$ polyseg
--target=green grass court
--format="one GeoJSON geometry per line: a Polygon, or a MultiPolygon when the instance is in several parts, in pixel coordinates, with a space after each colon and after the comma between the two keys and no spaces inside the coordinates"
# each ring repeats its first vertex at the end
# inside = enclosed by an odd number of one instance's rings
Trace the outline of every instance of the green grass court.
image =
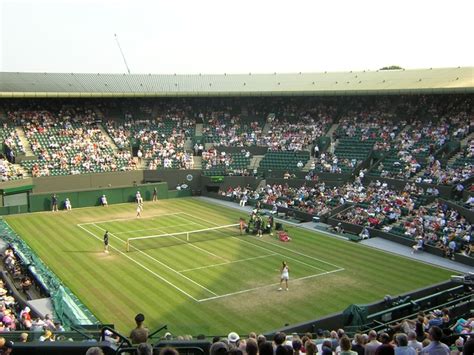
{"type": "Polygon", "coordinates": [[[286,323],[294,324],[343,310],[352,303],[364,304],[378,300],[389,294],[396,295],[448,279],[453,272],[382,252],[354,243],[341,240],[295,227],[287,227],[292,241],[285,244],[266,234],[262,239],[247,235],[241,236],[237,226],[197,233],[172,235],[178,233],[235,224],[244,213],[193,198],[180,198],[146,203],[141,218],[136,218],[136,204],[125,204],[78,209],[68,212],[47,212],[10,216],[6,218],[11,227],[20,234],[45,262],[103,323],[115,323],[119,331],[127,334],[133,326],[133,316],[140,311],[146,315],[146,324],[152,330],[165,323],[173,334],[226,334],[233,330],[244,334],[251,331],[262,332],[281,327],[286,323]],[[284,259],[290,265],[290,291],[278,291],[280,265],[284,259]],[[110,233],[110,254],[104,253],[102,240],[105,229],[110,233]],[[127,238],[160,236],[155,238],[132,240],[127,253],[127,238]]]}

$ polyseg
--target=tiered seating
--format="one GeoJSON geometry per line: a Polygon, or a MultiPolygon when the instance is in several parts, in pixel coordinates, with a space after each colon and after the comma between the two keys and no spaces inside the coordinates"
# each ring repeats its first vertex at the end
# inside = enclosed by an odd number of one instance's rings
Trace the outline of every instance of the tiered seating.
{"type": "MultiPolygon", "coordinates": [[[[128,170],[136,168],[129,152],[115,152],[108,143],[100,128],[94,121],[94,114],[91,110],[81,111],[72,109],[57,113],[46,111],[30,111],[25,114],[30,119],[25,122],[23,127],[32,150],[39,159],[22,161],[22,166],[30,172],[33,177],[55,175],[64,175],[128,170]]],[[[24,112],[17,112],[18,115],[23,116],[24,112]]]]}
{"type": "Polygon", "coordinates": [[[259,168],[260,171],[269,170],[289,170],[287,171],[300,170],[306,164],[309,159],[309,152],[305,151],[298,151],[294,152],[290,151],[271,151],[266,153],[260,163],[259,168]]]}
{"type": "Polygon", "coordinates": [[[393,140],[400,130],[398,125],[385,119],[374,118],[356,119],[351,119],[347,118],[341,121],[336,133],[336,137],[340,139],[335,150],[336,157],[340,159],[347,159],[351,161],[355,159],[358,163],[364,160],[368,157],[376,143],[393,140]]]}
{"type": "Polygon", "coordinates": [[[181,117],[176,113],[153,119],[129,121],[118,123],[110,120],[107,124],[107,129],[109,133],[118,147],[129,149],[133,146],[138,147],[144,159],[148,160],[148,167],[153,170],[159,167],[172,168],[192,168],[193,163],[191,155],[185,152],[184,147],[187,138],[192,138],[195,134],[195,121],[185,117],[181,117]]]}
{"type": "Polygon", "coordinates": [[[0,159],[0,181],[8,181],[15,180],[23,178],[23,174],[22,173],[19,169],[15,169],[14,166],[5,159],[0,159]]]}
{"type": "Polygon", "coordinates": [[[242,147],[256,145],[261,137],[262,131],[264,124],[264,120],[255,118],[243,119],[239,116],[232,116],[228,113],[220,112],[213,112],[205,121],[203,128],[203,139],[204,143],[212,143],[216,146],[233,146],[242,147]]]}
{"type": "Polygon", "coordinates": [[[250,163],[250,154],[246,152],[232,153],[220,153],[213,149],[203,153],[202,158],[202,163],[203,175],[208,176],[237,175],[244,175],[248,174],[247,168],[250,163]]]}
{"type": "Polygon", "coordinates": [[[468,253],[469,249],[471,228],[471,224],[455,210],[440,202],[429,206],[416,208],[414,215],[403,218],[400,223],[391,228],[390,232],[397,235],[412,238],[414,241],[416,237],[421,236],[425,239],[425,244],[436,246],[442,249],[446,254],[458,252],[468,253]],[[450,242],[454,242],[449,246],[450,242]]]}
{"type": "Polygon", "coordinates": [[[286,150],[293,151],[309,149],[311,144],[318,141],[328,130],[332,123],[332,118],[324,116],[316,118],[303,110],[302,112],[297,112],[292,119],[275,117],[269,120],[271,127],[268,133],[262,136],[258,144],[262,146],[266,146],[271,150],[286,150]]]}
{"type": "Polygon", "coordinates": [[[23,146],[17,134],[14,126],[10,124],[4,123],[2,127],[0,129],[0,141],[3,145],[4,144],[14,151],[17,156],[18,154],[19,153],[24,153],[25,151],[23,146]]]}
{"type": "Polygon", "coordinates": [[[432,182],[437,179],[436,183],[443,183],[444,178],[438,179],[443,174],[440,163],[435,160],[434,156],[436,151],[449,141],[450,137],[458,137],[466,124],[465,120],[458,120],[456,124],[448,124],[444,119],[437,123],[416,121],[411,125],[410,130],[400,135],[393,144],[393,147],[388,154],[369,174],[372,176],[377,176],[404,179],[412,178],[421,170],[426,169],[423,178],[419,178],[420,181],[432,182]]]}

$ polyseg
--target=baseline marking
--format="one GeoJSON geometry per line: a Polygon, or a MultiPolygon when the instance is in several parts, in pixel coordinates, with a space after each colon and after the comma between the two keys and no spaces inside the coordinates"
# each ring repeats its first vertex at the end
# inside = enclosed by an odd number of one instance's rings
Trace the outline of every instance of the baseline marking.
{"type": "MultiPolygon", "coordinates": [[[[199,302],[199,300],[194,297],[174,284],[155,272],[151,270],[147,267],[134,259],[122,251],[115,247],[111,245],[110,246],[110,247],[139,266],[153,275],[179,291],[188,297],[197,302],[199,302]]],[[[93,233],[82,226],[78,225],[79,229],[80,228],[94,237],[100,241],[103,239],[97,236],[93,233]]]]}
{"type": "MultiPolygon", "coordinates": [[[[273,284],[262,286],[257,287],[239,291],[222,295],[210,297],[208,298],[199,299],[198,302],[204,302],[217,299],[245,293],[262,289],[272,287],[278,286],[280,283],[273,283],[273,284]]],[[[338,269],[336,270],[328,271],[323,273],[311,275],[299,278],[293,279],[291,280],[296,281],[297,281],[321,276],[337,272],[343,271],[345,269],[338,269]]]]}
{"type": "MultiPolygon", "coordinates": [[[[135,250],[161,265],[184,278],[190,282],[200,287],[210,293],[214,295],[218,295],[216,293],[210,290],[204,286],[191,279],[180,273],[166,264],[162,262],[148,254],[134,247],[133,247],[135,250]]],[[[124,241],[120,238],[109,232],[110,235],[116,239],[123,243],[127,243],[124,241]]],[[[103,231],[105,231],[106,230],[102,228],[94,224],[93,224],[95,227],[103,231]]]]}

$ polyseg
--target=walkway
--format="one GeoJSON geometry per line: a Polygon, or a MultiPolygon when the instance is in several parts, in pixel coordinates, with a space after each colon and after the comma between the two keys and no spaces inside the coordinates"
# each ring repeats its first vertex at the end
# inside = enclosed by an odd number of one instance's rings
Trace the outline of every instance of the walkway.
{"type": "MultiPolygon", "coordinates": [[[[415,254],[411,254],[412,248],[390,241],[380,238],[373,238],[371,239],[362,241],[358,243],[368,247],[369,247],[381,250],[432,265],[452,270],[456,272],[465,273],[472,272],[472,268],[466,265],[444,258],[431,254],[422,252],[415,254]]],[[[252,211],[253,207],[249,206],[242,207],[238,204],[233,202],[215,199],[202,196],[197,198],[210,203],[217,204],[245,212],[248,214],[252,211]]],[[[333,237],[335,237],[346,240],[348,239],[340,235],[331,233],[317,229],[315,229],[315,223],[311,222],[299,223],[293,223],[286,220],[280,220],[285,224],[289,224],[333,237]]],[[[275,218],[276,221],[281,219],[275,218]]]]}

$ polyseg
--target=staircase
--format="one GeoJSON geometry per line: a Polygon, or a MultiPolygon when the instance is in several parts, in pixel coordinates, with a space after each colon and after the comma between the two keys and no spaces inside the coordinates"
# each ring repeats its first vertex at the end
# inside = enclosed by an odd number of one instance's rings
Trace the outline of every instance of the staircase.
{"type": "Polygon", "coordinates": [[[20,164],[12,164],[12,165],[16,172],[17,171],[19,170],[23,175],[23,178],[26,178],[31,177],[31,176],[27,170],[23,168],[20,164]]]}
{"type": "Polygon", "coordinates": [[[461,150],[465,147],[470,140],[474,139],[474,132],[471,133],[463,139],[462,139],[460,143],[461,145],[461,150]]]}
{"type": "Polygon", "coordinates": [[[271,130],[272,126],[271,122],[269,122],[269,120],[272,121],[275,117],[275,114],[269,114],[267,118],[266,122],[262,130],[262,134],[265,135],[267,135],[270,130],[271,130]]]}
{"type": "Polygon", "coordinates": [[[474,139],[474,132],[473,132],[460,141],[460,151],[454,155],[448,160],[447,165],[449,166],[453,164],[458,158],[462,157],[464,150],[470,140],[474,139]]]}
{"type": "Polygon", "coordinates": [[[119,150],[114,141],[110,136],[105,128],[101,125],[99,125],[99,128],[101,132],[105,138],[107,143],[110,147],[115,153],[119,151],[119,150]]]}
{"type": "Polygon", "coordinates": [[[104,120],[105,118],[103,113],[98,107],[94,106],[93,109],[94,113],[95,113],[97,118],[101,120],[104,120]]]}
{"type": "Polygon", "coordinates": [[[250,170],[258,169],[260,162],[263,158],[265,156],[261,155],[257,155],[253,156],[250,162],[249,167],[250,170]]]}
{"type": "Polygon", "coordinates": [[[202,157],[200,156],[193,156],[193,162],[194,166],[193,169],[202,169],[202,157]]]}
{"type": "Polygon", "coordinates": [[[302,171],[307,172],[311,170],[311,166],[314,161],[315,163],[315,158],[311,157],[310,158],[307,162],[306,164],[302,169],[302,171]]]}
{"type": "Polygon", "coordinates": [[[34,156],[34,152],[32,150],[28,140],[26,137],[24,130],[20,127],[16,127],[15,129],[18,136],[24,148],[25,152],[25,156],[29,157],[34,156]]]}
{"type": "Polygon", "coordinates": [[[194,153],[193,142],[192,138],[187,137],[184,146],[185,151],[194,153]]]}
{"type": "Polygon", "coordinates": [[[201,123],[197,123],[195,126],[195,136],[199,136],[198,137],[202,136],[203,128],[203,124],[201,123]]]}
{"type": "Polygon", "coordinates": [[[262,179],[258,185],[256,189],[257,190],[258,190],[265,187],[266,185],[266,179],[262,179]]]}
{"type": "Polygon", "coordinates": [[[405,132],[410,130],[411,129],[411,125],[407,125],[399,132],[398,136],[399,136],[403,133],[405,133],[405,132]]]}
{"type": "Polygon", "coordinates": [[[157,104],[155,104],[152,109],[151,116],[152,119],[154,119],[158,117],[159,107],[159,105],[157,104]]]}
{"type": "Polygon", "coordinates": [[[330,137],[332,137],[334,132],[336,131],[339,126],[339,125],[337,122],[336,124],[332,124],[332,125],[325,135],[325,136],[330,137]]]}

